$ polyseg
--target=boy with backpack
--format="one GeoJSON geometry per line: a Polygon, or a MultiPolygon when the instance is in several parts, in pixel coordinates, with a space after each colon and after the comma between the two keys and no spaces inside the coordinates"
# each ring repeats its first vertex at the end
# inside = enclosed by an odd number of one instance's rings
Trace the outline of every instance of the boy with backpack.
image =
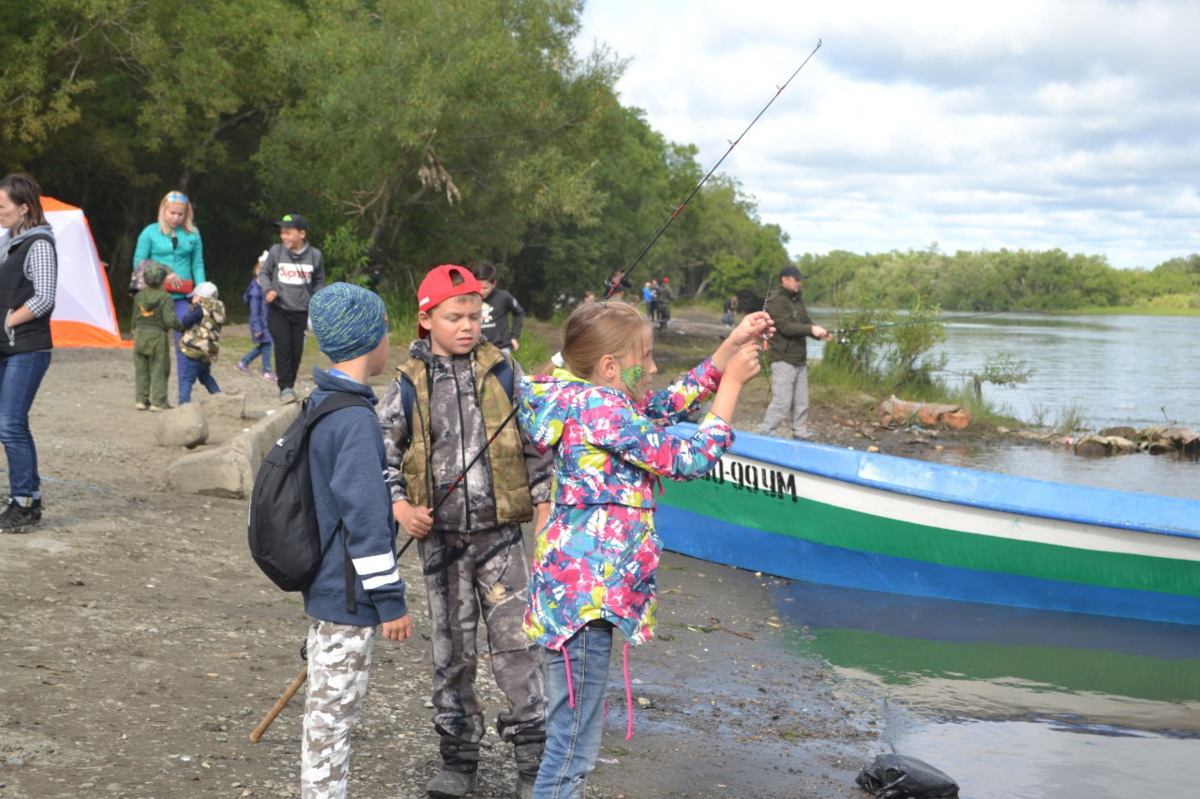
{"type": "Polygon", "coordinates": [[[517,796],[530,798],[544,747],[546,708],[543,657],[522,630],[530,563],[523,544],[521,524],[533,520],[535,507],[539,524],[548,514],[552,452],[541,456],[526,442],[512,413],[517,365],[480,335],[483,285],[467,268],[445,264],[430,271],[418,289],[419,338],[386,390],[378,412],[384,436],[393,513],[407,535],[417,540],[428,594],[432,636],[434,726],[441,738],[442,768],[426,787],[433,799],[457,799],[475,788],[481,740],[485,731],[483,704],[474,687],[478,660],[475,641],[480,616],[485,620],[493,675],[508,700],[495,725],[502,740],[512,743],[518,771],[517,796]]]}
{"type": "Polygon", "coordinates": [[[305,612],[313,619],[307,638],[308,675],[302,747],[301,795],[306,799],[347,796],[350,734],[368,689],[368,674],[377,626],[386,640],[403,641],[412,635],[413,627],[405,602],[405,586],[397,567],[394,529],[389,491],[384,476],[387,465],[373,406],[377,399],[366,380],[383,372],[388,360],[388,322],[383,300],[365,288],[336,282],[314,293],[308,310],[318,346],[333,363],[328,371],[313,367],[315,388],[302,412],[308,415],[327,401],[337,402],[342,394],[354,394],[363,401],[325,415],[309,432],[308,459],[316,517],[320,534],[321,563],[303,593],[305,612]]]}

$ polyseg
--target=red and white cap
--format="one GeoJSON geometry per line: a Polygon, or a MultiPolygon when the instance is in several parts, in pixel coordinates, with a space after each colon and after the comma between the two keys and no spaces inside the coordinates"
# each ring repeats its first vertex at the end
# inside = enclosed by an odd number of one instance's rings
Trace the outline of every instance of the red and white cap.
{"type": "MultiPolygon", "coordinates": [[[[451,264],[444,264],[436,267],[429,272],[420,285],[417,294],[419,311],[429,311],[450,298],[474,293],[482,296],[483,288],[479,281],[470,270],[465,267],[451,264]],[[455,274],[462,279],[455,285],[454,278],[455,274]]],[[[428,330],[418,325],[419,338],[428,337],[428,330]]]]}

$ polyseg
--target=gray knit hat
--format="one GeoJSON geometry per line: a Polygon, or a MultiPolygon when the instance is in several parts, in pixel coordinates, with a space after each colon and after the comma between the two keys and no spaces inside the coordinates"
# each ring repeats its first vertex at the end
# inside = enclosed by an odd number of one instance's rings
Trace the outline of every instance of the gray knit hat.
{"type": "Polygon", "coordinates": [[[372,291],[356,285],[340,282],[327,285],[312,295],[309,307],[309,318],[320,349],[335,363],[348,361],[372,351],[388,332],[386,308],[381,298],[372,291]]]}

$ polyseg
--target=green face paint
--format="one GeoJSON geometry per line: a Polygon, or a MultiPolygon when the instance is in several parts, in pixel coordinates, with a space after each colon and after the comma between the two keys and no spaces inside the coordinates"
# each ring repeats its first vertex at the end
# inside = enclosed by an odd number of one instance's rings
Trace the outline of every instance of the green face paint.
{"type": "Polygon", "coordinates": [[[622,370],[621,374],[622,380],[629,394],[636,395],[638,385],[643,378],[645,373],[643,367],[639,365],[635,365],[622,370]]]}

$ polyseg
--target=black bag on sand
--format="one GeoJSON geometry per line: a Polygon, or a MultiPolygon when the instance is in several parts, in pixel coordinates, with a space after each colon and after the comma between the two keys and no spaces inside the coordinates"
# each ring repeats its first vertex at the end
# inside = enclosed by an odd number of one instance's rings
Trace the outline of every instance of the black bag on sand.
{"type": "MultiPolygon", "coordinates": [[[[314,503],[308,456],[308,444],[311,428],[324,416],[341,409],[358,405],[374,410],[370,403],[361,396],[347,392],[335,392],[315,407],[306,399],[300,413],[264,458],[255,479],[249,507],[248,540],[252,556],[262,570],[277,586],[286,591],[301,591],[309,585],[324,557],[314,503]]],[[[348,608],[354,603],[353,573],[347,556],[347,576],[348,608]]],[[[345,532],[339,520],[339,531],[345,532]]]]}
{"type": "Polygon", "coordinates": [[[855,780],[858,785],[880,799],[939,799],[958,796],[959,786],[953,779],[938,769],[916,758],[893,754],[877,755],[872,765],[862,769],[855,780]]]}

